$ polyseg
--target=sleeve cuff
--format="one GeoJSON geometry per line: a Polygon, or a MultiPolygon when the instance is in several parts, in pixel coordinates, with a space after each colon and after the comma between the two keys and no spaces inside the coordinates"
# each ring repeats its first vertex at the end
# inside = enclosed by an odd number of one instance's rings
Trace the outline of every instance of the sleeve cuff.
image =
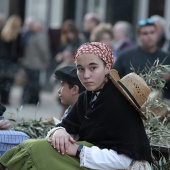
{"type": "Polygon", "coordinates": [[[80,167],[84,167],[85,161],[85,146],[83,146],[82,150],[81,148],[80,157],[80,167]]]}
{"type": "Polygon", "coordinates": [[[46,137],[44,138],[49,139],[54,132],[59,129],[64,129],[65,131],[65,128],[63,127],[56,127],[52,129],[48,132],[46,137]]]}

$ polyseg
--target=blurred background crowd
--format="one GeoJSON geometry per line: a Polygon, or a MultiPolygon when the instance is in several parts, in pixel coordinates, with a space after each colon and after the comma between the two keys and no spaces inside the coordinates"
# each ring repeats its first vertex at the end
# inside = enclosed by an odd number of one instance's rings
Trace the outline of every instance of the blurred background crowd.
{"type": "MultiPolygon", "coordinates": [[[[48,91],[49,93],[53,93],[57,87],[53,75],[55,69],[68,65],[73,65],[73,56],[76,50],[82,43],[96,41],[106,43],[113,51],[116,62],[122,52],[135,47],[141,43],[138,38],[137,33],[137,29],[138,21],[143,19],[152,18],[157,28],[155,45],[163,52],[169,55],[170,51],[170,40],[169,36],[170,30],[170,13],[168,9],[170,6],[170,1],[166,0],[125,0],[64,0],[5,0],[7,1],[0,0],[0,95],[1,103],[8,106],[13,104],[11,101],[11,89],[16,86],[20,88],[22,93],[18,105],[23,105],[27,104],[36,105],[41,102],[40,93],[43,91],[48,91]]],[[[56,96],[55,102],[59,102],[56,96]]]]}

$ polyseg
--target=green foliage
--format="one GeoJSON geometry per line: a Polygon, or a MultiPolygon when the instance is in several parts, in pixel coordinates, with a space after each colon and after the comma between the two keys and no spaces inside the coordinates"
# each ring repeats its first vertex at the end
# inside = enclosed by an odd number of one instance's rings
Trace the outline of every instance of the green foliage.
{"type": "Polygon", "coordinates": [[[54,126],[55,128],[55,124],[52,118],[47,120],[43,120],[41,117],[39,120],[33,119],[35,120],[29,120],[25,121],[24,119],[19,122],[16,123],[13,127],[14,130],[21,131],[25,133],[29,136],[31,137],[29,138],[45,138],[49,130],[51,130],[54,126]]]}
{"type": "Polygon", "coordinates": [[[170,158],[165,156],[162,151],[163,150],[167,152],[169,152],[170,148],[170,115],[169,113],[170,109],[168,105],[166,104],[162,98],[161,94],[165,85],[166,82],[165,77],[170,74],[170,65],[163,65],[163,61],[161,64],[157,59],[152,66],[149,62],[147,64],[146,62],[146,67],[141,72],[137,71],[134,70],[133,65],[131,68],[132,71],[137,73],[139,75],[144,79],[151,90],[151,94],[149,98],[147,100],[143,107],[144,113],[148,119],[144,122],[146,132],[150,142],[150,144],[152,147],[152,157],[154,162],[153,162],[152,166],[153,170],[161,170],[170,169],[170,158]],[[154,155],[156,151],[157,155],[154,155]]]}
{"type": "Polygon", "coordinates": [[[39,107],[39,103],[38,103],[36,108],[35,113],[34,119],[27,120],[23,119],[19,120],[19,114],[22,112],[23,106],[19,107],[16,108],[16,113],[10,113],[11,115],[9,119],[12,123],[13,121],[11,129],[18,131],[21,131],[25,133],[31,138],[45,138],[49,130],[50,130],[54,127],[56,123],[55,118],[51,118],[47,119],[40,118],[39,120],[36,119],[37,111],[39,107]],[[14,116],[16,119],[16,120],[13,118],[14,116]]]}
{"type": "MultiPolygon", "coordinates": [[[[150,90],[155,90],[155,89],[159,90],[163,90],[163,88],[165,84],[166,81],[164,77],[168,74],[170,73],[170,65],[164,65],[164,60],[161,64],[159,61],[159,59],[157,59],[152,66],[149,60],[147,64],[146,62],[145,68],[141,71],[140,72],[135,70],[131,64],[131,69],[134,73],[135,72],[143,78],[144,78],[144,79],[149,87],[152,89],[150,90]]],[[[166,61],[166,58],[165,59],[166,61]]]]}

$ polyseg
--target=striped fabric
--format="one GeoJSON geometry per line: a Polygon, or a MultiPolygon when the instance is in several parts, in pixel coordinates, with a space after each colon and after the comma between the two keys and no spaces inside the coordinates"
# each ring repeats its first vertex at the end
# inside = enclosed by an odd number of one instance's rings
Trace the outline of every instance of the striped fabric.
{"type": "Polygon", "coordinates": [[[25,140],[29,139],[30,137],[26,134],[22,132],[18,131],[8,130],[0,130],[0,155],[1,157],[3,153],[4,153],[11,148],[17,145],[25,140]]]}

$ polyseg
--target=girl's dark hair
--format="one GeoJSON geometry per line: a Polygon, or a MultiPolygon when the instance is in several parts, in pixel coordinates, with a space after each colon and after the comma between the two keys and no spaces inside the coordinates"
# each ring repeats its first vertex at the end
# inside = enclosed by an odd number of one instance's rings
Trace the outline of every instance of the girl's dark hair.
{"type": "Polygon", "coordinates": [[[67,35],[65,34],[69,31],[74,33],[77,38],[79,33],[77,26],[76,28],[76,26],[75,22],[71,19],[66,20],[64,21],[62,26],[61,29],[61,37],[60,38],[62,43],[65,44],[66,44],[68,40],[67,39],[67,35]]]}

